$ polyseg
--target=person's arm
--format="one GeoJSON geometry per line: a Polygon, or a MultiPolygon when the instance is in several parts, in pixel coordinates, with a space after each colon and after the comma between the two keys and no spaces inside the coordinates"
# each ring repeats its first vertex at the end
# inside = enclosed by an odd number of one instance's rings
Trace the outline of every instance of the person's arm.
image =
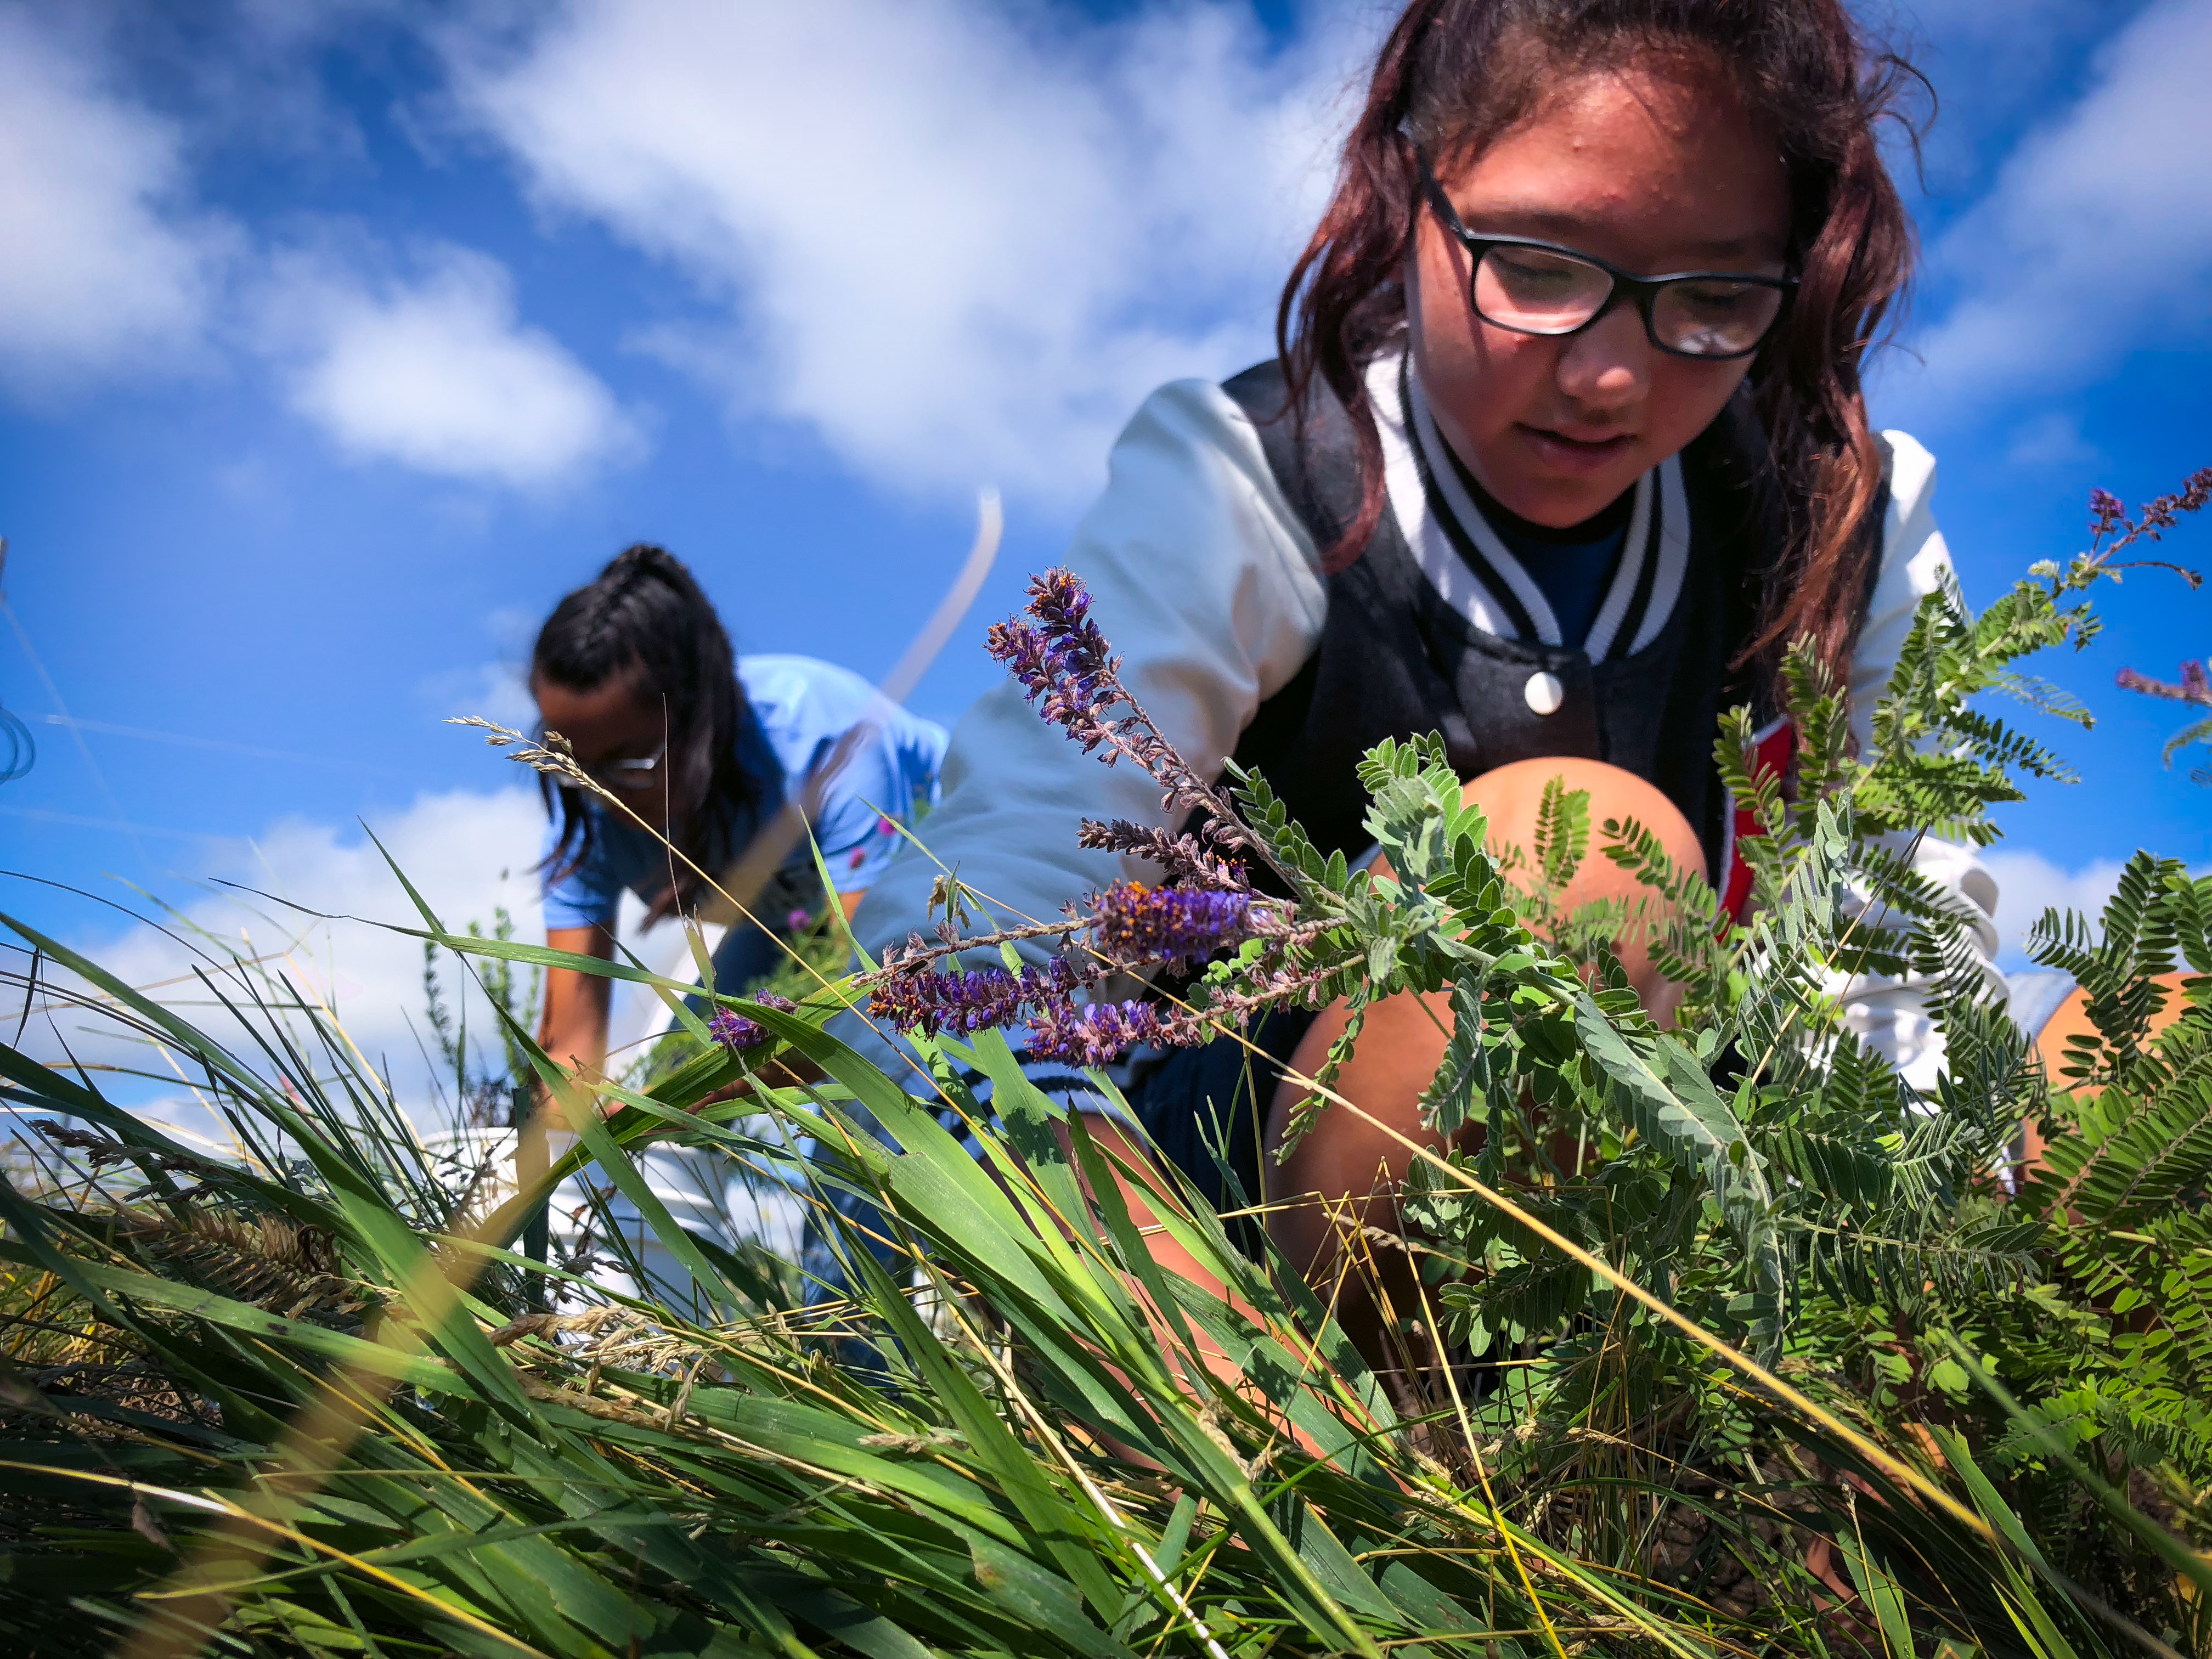
{"type": "MultiPolygon", "coordinates": [[[[541,1048],[561,1066],[593,1076],[604,1068],[607,1048],[611,981],[602,977],[570,969],[548,968],[545,975],[543,1006],[536,1037],[541,1048]]],[[[549,1165],[548,1131],[566,1127],[562,1111],[552,1103],[544,1085],[533,1083],[526,1096],[532,1109],[517,1120],[516,1176],[519,1188],[527,1190],[545,1176],[549,1165]]],[[[555,927],[547,928],[547,944],[550,949],[611,959],[614,949],[614,935],[605,927],[555,927]]],[[[541,1206],[526,1227],[522,1243],[525,1254],[543,1262],[547,1252],[546,1212],[541,1206]]]]}
{"type": "MultiPolygon", "coordinates": [[[[539,862],[541,903],[548,946],[553,950],[611,960],[615,954],[614,927],[625,874],[615,839],[619,831],[587,802],[582,808],[592,830],[581,857],[563,846],[562,824],[557,811],[545,827],[539,862]]],[[[611,981],[603,976],[572,969],[548,968],[537,1036],[540,1046],[556,1064],[596,1075],[604,1069],[607,1056],[611,981]]]]}
{"type": "MultiPolygon", "coordinates": [[[[1854,655],[1850,682],[1852,731],[1863,751],[1870,744],[1873,712],[1891,677],[1921,599],[1953,573],[1948,551],[1932,511],[1936,463],[1919,442],[1902,432],[1884,432],[1878,438],[1888,453],[1891,494],[1881,570],[1854,655]]],[[[1917,979],[1862,975],[1841,986],[1846,1024],[1867,1046],[1886,1056],[1916,1089],[1930,1091],[1944,1064],[1944,1039],[1927,1013],[1925,985],[1917,979]]],[[[1923,836],[1911,847],[1917,872],[1953,897],[1966,920],[1993,989],[2002,987],[1993,960],[2001,945],[1993,922],[1998,897],[1996,881],[1972,847],[1923,836]]]]}
{"type": "MultiPolygon", "coordinates": [[[[540,1046],[553,1060],[564,1066],[596,1073],[603,1069],[607,1055],[611,982],[605,977],[575,969],[554,967],[546,970],[544,1006],[537,1037],[540,1046]]],[[[614,954],[614,935],[604,927],[550,927],[546,941],[550,949],[611,960],[614,954]]]]}
{"type": "MultiPolygon", "coordinates": [[[[1216,777],[1257,707],[1297,675],[1317,639],[1327,605],[1318,552],[1277,484],[1250,421],[1218,386],[1188,380],[1166,386],[1146,401],[1115,445],[1105,493],[1081,522],[1065,562],[1092,593],[1092,616],[1123,660],[1122,678],[1185,759],[1201,775],[1216,777]]],[[[929,856],[903,854],[874,882],[854,920],[857,940],[872,956],[931,928],[928,897],[941,862],[987,899],[994,915],[1008,923],[1056,917],[1063,904],[1123,877],[1156,882],[1160,873],[1148,863],[1076,845],[1084,817],[1167,824],[1158,786],[1126,761],[1109,769],[1040,718],[1016,686],[1003,682],[971,708],[956,729],[945,763],[941,800],[916,831],[929,856]]],[[[841,1036],[906,1076],[863,1019],[848,1015],[836,1029],[841,1036]]]]}

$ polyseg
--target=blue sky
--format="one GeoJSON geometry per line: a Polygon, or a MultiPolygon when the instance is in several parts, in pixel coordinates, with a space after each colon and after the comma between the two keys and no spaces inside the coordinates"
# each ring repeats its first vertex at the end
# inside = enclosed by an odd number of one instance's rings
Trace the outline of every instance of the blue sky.
{"type": "MultiPolygon", "coordinates": [[[[362,843],[366,817],[455,918],[527,902],[534,807],[505,764],[442,718],[525,715],[514,667],[538,617],[629,540],[660,540],[699,570],[744,649],[805,651],[880,674],[959,564],[982,484],[1006,491],[1007,542],[984,600],[912,701],[948,722],[988,680],[980,629],[1055,552],[1099,482],[1111,433],[1151,385],[1184,374],[1224,375],[1265,355],[1274,292],[1320,204],[1344,93],[1387,19],[1376,7],[865,3],[283,4],[0,6],[0,532],[8,537],[0,702],[30,723],[39,764],[0,791],[0,866],[143,906],[139,888],[214,927],[285,941],[209,884],[239,879],[328,908],[399,918],[401,899],[362,843]]],[[[1875,378],[1876,421],[1914,430],[1940,458],[1939,511],[1970,598],[1985,601],[2030,562],[2078,546],[2093,483],[2139,501],[2211,460],[2212,154],[2212,0],[1929,0],[1868,15],[1921,62],[1942,105],[1910,194],[1928,259],[1905,342],[1875,378]]],[[[2146,572],[2109,597],[2104,640],[2050,672],[2104,717],[2094,735],[2060,734],[2085,778],[2008,815],[2008,908],[2091,894],[2137,845],[2206,862],[2209,796],[2158,763],[2167,711],[2111,689],[2122,664],[2162,674],[2206,647],[2212,600],[2146,572]]],[[[375,1042],[402,1045],[419,963],[358,930],[300,940],[375,1042]]],[[[0,906],[155,980],[175,962],[158,939],[55,887],[9,880],[0,906]]],[[[2212,565],[2212,531],[2190,527],[2171,550],[2212,565]]]]}

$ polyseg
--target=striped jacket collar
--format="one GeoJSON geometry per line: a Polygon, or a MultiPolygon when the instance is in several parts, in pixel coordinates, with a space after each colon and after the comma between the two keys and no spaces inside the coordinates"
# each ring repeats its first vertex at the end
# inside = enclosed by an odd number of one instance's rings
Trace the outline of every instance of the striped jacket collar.
{"type": "MultiPolygon", "coordinates": [[[[1486,518],[1470,492],[1462,468],[1436,426],[1408,354],[1396,353],[1375,360],[1368,370],[1368,390],[1381,436],[1389,503],[1416,562],[1440,598],[1478,629],[1498,638],[1559,647],[1561,633],[1542,591],[1486,518]]],[[[1620,558],[1583,648],[1593,662],[1626,657],[1649,646],[1666,624],[1680,596],[1689,551],[1689,515],[1679,458],[1672,457],[1639,478],[1620,558]]]]}

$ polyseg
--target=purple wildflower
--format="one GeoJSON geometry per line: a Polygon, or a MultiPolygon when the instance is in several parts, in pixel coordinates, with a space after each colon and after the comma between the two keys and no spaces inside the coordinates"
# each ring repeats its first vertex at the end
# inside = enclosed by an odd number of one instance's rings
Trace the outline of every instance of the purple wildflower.
{"type": "Polygon", "coordinates": [[[1117,964],[1129,968],[1199,961],[1249,936],[1251,899],[1248,893],[1192,886],[1152,887],[1126,880],[1111,885],[1096,897],[1094,934],[1100,953],[1117,964]]]}
{"type": "MultiPolygon", "coordinates": [[[[2100,488],[2091,492],[2092,529],[2100,544],[2108,534],[2115,539],[2101,550],[2107,557],[2140,540],[2161,541],[2163,531],[2173,527],[2180,515],[2198,513],[2212,503],[2212,466],[2191,473],[2179,489],[2156,497],[2145,503],[2139,515],[2130,521],[2121,501],[2100,488]]],[[[2193,589],[2202,580],[2196,573],[2169,566],[2189,580],[2193,589]]]]}
{"type": "MultiPolygon", "coordinates": [[[[772,1034],[766,1027],[731,1008],[719,1009],[708,1022],[708,1031],[714,1040],[737,1052],[757,1048],[770,1040],[772,1034]]],[[[791,1000],[773,993],[762,992],[750,999],[760,1006],[786,1012],[793,1011],[796,1006],[791,1000]]]]}
{"type": "Polygon", "coordinates": [[[987,653],[1006,667],[1013,678],[1024,688],[1029,701],[1033,701],[1050,690],[1054,678],[1049,644],[1042,632],[1030,623],[1014,618],[992,624],[987,631],[987,653]]]}
{"type": "Polygon", "coordinates": [[[2096,488],[2090,492],[2089,505],[2093,518],[2090,528],[2094,535],[2100,538],[2108,533],[2117,526],[2126,522],[2125,507],[2118,498],[2106,489],[2096,488]]]}
{"type": "Polygon", "coordinates": [[[1006,969],[994,967],[956,973],[922,969],[886,975],[872,988],[869,1006],[871,1016],[888,1019],[900,1029],[933,1036],[947,1029],[965,1032],[1009,1024],[1018,1016],[1024,1000],[1020,981],[1006,969]]]}
{"type": "Polygon", "coordinates": [[[1100,629],[1087,616],[1091,599],[1080,580],[1065,568],[1054,568],[1030,580],[1029,611],[1045,629],[1068,672],[1095,675],[1106,672],[1110,663],[1109,648],[1100,629]]]}
{"type": "Polygon", "coordinates": [[[2167,700],[2212,707],[2212,678],[2209,678],[2203,661],[2191,660],[2182,663],[2180,684],[2172,684],[2142,674],[2131,668],[2121,668],[2115,678],[2119,688],[2167,700]]]}
{"type": "Polygon", "coordinates": [[[1064,1000],[1080,981],[1077,969],[1064,959],[1056,958],[1044,969],[1026,966],[1018,975],[998,965],[959,972],[920,968],[889,971],[870,989],[870,1016],[886,1019],[900,1029],[933,1037],[945,1030],[964,1033],[1014,1024],[1026,1007],[1064,1000]]]}
{"type": "Polygon", "coordinates": [[[1042,629],[1018,619],[993,624],[988,638],[988,653],[1008,668],[1044,719],[1060,726],[1088,752],[1110,740],[1112,724],[1104,711],[1121,699],[1117,682],[1112,677],[1112,664],[1098,672],[1072,672],[1067,654],[1042,629]]]}
{"type": "Polygon", "coordinates": [[[1118,819],[1104,822],[1085,818],[1079,827],[1078,846],[1141,856],[1165,870],[1171,884],[1242,891],[1249,886],[1243,866],[1218,855],[1197,836],[1118,819]]]}
{"type": "Polygon", "coordinates": [[[1056,568],[1030,580],[1027,620],[1018,617],[991,626],[987,646],[992,657],[1006,665],[1043,718],[1060,726],[1089,754],[1103,748],[1106,765],[1127,757],[1162,787],[1164,811],[1181,815],[1196,811],[1204,819],[1206,841],[1249,850],[1287,882],[1294,880],[1270,848],[1240,824],[1230,803],[1208,781],[1194,773],[1119,678],[1120,662],[1089,614],[1091,596],[1073,573],[1056,568]]]}
{"type": "Polygon", "coordinates": [[[2200,512],[2212,499],[2212,468],[2202,468],[2184,481],[2183,489],[2156,497],[2144,507],[2138,528],[2154,540],[2163,538],[2159,532],[2172,526],[2179,514],[2200,512]]]}
{"type": "Polygon", "coordinates": [[[1054,568],[1030,580],[1029,611],[1035,622],[1015,619],[993,625],[987,638],[989,654],[1006,666],[1044,718],[1060,726],[1089,752],[1110,739],[1113,726],[1103,711],[1127,699],[1117,678],[1118,665],[1097,624],[1089,619],[1090,596],[1080,581],[1067,570],[1054,568]]]}
{"type": "Polygon", "coordinates": [[[1029,1051],[1034,1056],[1055,1059],[1081,1066],[1102,1066],[1117,1060],[1139,1043],[1159,1040],[1163,1035],[1159,1014],[1152,1004],[1136,1001],[1092,1004],[1079,1008],[1066,1003],[1043,1007],[1030,1022],[1029,1051]]]}

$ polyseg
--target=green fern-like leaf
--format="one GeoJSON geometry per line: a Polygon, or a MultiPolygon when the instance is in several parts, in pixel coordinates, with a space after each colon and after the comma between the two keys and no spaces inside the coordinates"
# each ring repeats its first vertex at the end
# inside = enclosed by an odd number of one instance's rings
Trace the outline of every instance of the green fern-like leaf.
{"type": "Polygon", "coordinates": [[[1532,848],[1542,880],[1553,890],[1563,890],[1571,882],[1587,854],[1590,830],[1589,791],[1567,788],[1562,777],[1555,776],[1546,782],[1540,797],[1532,848]]]}

